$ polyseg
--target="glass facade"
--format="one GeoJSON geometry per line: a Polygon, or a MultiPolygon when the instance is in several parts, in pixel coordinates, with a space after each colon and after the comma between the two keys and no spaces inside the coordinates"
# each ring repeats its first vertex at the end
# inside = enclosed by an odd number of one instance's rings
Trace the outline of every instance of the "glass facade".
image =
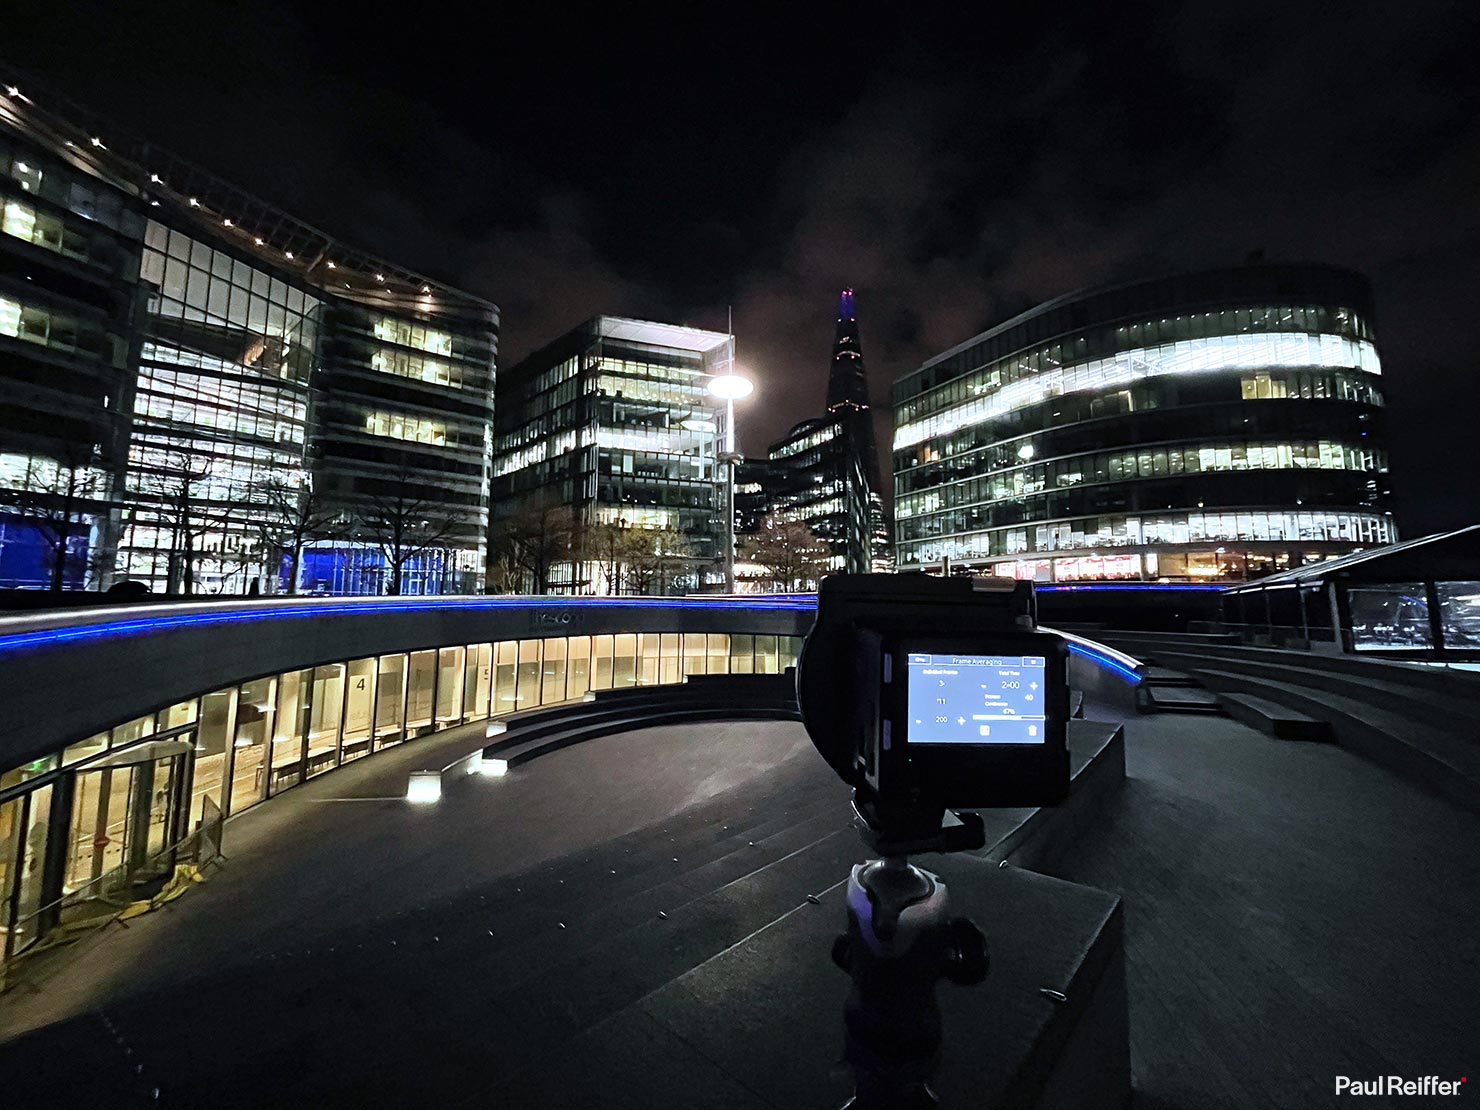
{"type": "Polygon", "coordinates": [[[486,553],[492,403],[498,308],[357,252],[110,124],[108,145],[87,141],[86,110],[70,105],[67,119],[0,86],[0,260],[37,280],[0,296],[0,387],[27,403],[0,411],[0,585],[79,587],[129,579],[169,592],[448,593],[481,591],[486,553]],[[17,488],[31,501],[61,498],[52,471],[88,478],[68,495],[77,534],[49,545],[24,513],[8,511],[17,488]],[[316,559],[302,558],[303,519],[312,517],[316,559]],[[407,520],[427,533],[408,541],[407,520]]]}
{"type": "MultiPolygon", "coordinates": [[[[141,203],[86,171],[87,158],[34,143],[0,123],[0,272],[8,276],[0,293],[0,563],[0,588],[79,588],[95,580],[114,531],[108,507],[120,483],[127,433],[126,399],[133,374],[132,341],[138,309],[134,293],[144,222],[141,203]],[[54,524],[65,521],[65,535],[58,535],[54,524]]],[[[8,93],[0,86],[4,110],[12,107],[8,93]]]]}
{"type": "Polygon", "coordinates": [[[948,562],[987,572],[1047,581],[1113,578],[1144,580],[1241,579],[1395,540],[1381,430],[1380,366],[1371,329],[1370,291],[1359,275],[1323,268],[1255,267],[1124,286],[1055,301],[942,355],[895,383],[896,550],[901,568],[920,569],[948,562]]]}
{"type": "MultiPolygon", "coordinates": [[[[728,335],[651,322],[598,317],[501,373],[493,446],[494,502],[498,521],[512,521],[559,506],[571,510],[578,535],[573,546],[590,548],[585,555],[551,568],[546,588],[553,592],[600,593],[683,593],[724,579],[719,563],[724,535],[723,469],[718,459],[721,416],[706,384],[728,349],[728,335]],[[584,538],[601,525],[652,533],[655,550],[632,557],[653,565],[635,569],[614,558],[602,558],[584,538]]],[[[512,583],[516,590],[539,589],[535,582],[512,583]]]]}
{"type": "Polygon", "coordinates": [[[690,674],[775,674],[795,665],[800,637],[703,633],[616,633],[478,643],[352,659],[262,677],[201,694],[82,740],[0,775],[0,961],[24,949],[59,922],[87,916],[89,907],[174,864],[172,850],[200,824],[209,802],[229,817],[351,760],[409,739],[511,712],[580,699],[589,691],[677,683],[690,674]],[[46,864],[46,844],[54,835],[68,838],[61,867],[46,864]]]}
{"type": "Polygon", "coordinates": [[[307,481],[305,457],[310,376],[315,348],[319,300],[260,267],[255,267],[199,238],[151,219],[146,232],[141,275],[150,290],[135,395],[127,481],[133,509],[119,544],[116,573],[168,592],[189,592],[245,592],[247,581],[267,578],[275,553],[262,547],[261,534],[274,523],[273,489],[300,489],[307,481]]]}

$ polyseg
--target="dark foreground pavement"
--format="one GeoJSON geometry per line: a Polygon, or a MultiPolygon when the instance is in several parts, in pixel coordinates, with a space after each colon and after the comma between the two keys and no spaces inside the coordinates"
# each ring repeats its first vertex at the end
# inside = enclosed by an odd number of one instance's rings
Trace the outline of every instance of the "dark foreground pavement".
{"type": "MultiPolygon", "coordinates": [[[[665,987],[797,910],[801,892],[827,892],[862,853],[846,822],[846,795],[794,724],[746,724],[649,731],[592,742],[539,760],[508,780],[468,779],[424,811],[395,801],[410,766],[433,762],[430,748],[383,755],[310,784],[227,826],[228,868],[172,907],[106,939],[37,992],[0,1000],[0,1027],[33,1031],[0,1047],[0,1090],[7,1105],[364,1106],[499,1105],[499,1091],[568,1093],[582,1105],[604,1104],[587,1072],[624,1073],[639,1092],[655,1054],[694,1053],[694,1075],[710,1075],[706,1057],[659,1024],[665,987]]],[[[1106,819],[1086,832],[1057,874],[1124,895],[1134,1064],[1141,1108],[1325,1106],[1336,1074],[1465,1075],[1480,1044],[1475,931],[1480,820],[1334,748],[1272,741],[1225,719],[1163,715],[1128,722],[1129,779],[1106,819]]],[[[652,1090],[652,1106],[759,1106],[756,1091],[785,1089],[772,1074],[754,1082],[704,1082],[652,1090]]],[[[791,1066],[784,1047],[753,1069],[776,1074],[791,1066]]],[[[450,751],[477,745],[451,735],[433,742],[450,751]]]]}
{"type": "Polygon", "coordinates": [[[1122,894],[1125,909],[1133,1064],[1139,1109],[1351,1106],[1353,1098],[1334,1099],[1334,1076],[1469,1077],[1466,1094],[1447,1098],[1360,1098],[1361,1106],[1462,1106],[1480,1092],[1480,818],[1332,745],[1276,741],[1225,718],[1166,714],[1131,719],[1127,727],[1127,782],[1099,828],[1089,832],[1056,870],[1058,876],[1122,894]]]}

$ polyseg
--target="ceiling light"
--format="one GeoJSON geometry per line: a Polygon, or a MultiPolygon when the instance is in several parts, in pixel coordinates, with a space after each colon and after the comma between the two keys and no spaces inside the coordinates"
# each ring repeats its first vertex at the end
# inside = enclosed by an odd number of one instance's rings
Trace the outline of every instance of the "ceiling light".
{"type": "Polygon", "coordinates": [[[193,197],[191,197],[188,202],[190,207],[199,207],[199,203],[197,199],[193,197]]]}
{"type": "Polygon", "coordinates": [[[90,138],[90,142],[93,147],[100,149],[107,149],[102,141],[99,137],[94,136],[90,138]]]}
{"type": "Polygon", "coordinates": [[[20,94],[18,87],[11,85],[6,85],[6,94],[12,97],[18,97],[20,94]]]}
{"type": "Polygon", "coordinates": [[[255,245],[260,246],[264,245],[264,240],[259,237],[254,237],[254,241],[255,245]]]}
{"type": "Polygon", "coordinates": [[[150,183],[157,184],[162,184],[162,179],[156,174],[151,174],[149,179],[150,183]]]}
{"type": "Polygon", "coordinates": [[[233,223],[231,219],[228,218],[223,220],[223,225],[229,228],[234,227],[233,223]]]}

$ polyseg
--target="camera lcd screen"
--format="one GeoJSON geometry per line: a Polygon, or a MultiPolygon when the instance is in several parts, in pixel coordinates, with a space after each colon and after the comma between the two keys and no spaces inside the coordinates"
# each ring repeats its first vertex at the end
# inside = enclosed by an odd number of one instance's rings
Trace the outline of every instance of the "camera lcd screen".
{"type": "Polygon", "coordinates": [[[910,744],[1041,744],[1046,742],[1047,660],[1042,656],[909,653],[907,657],[907,686],[908,740],[910,744]]]}

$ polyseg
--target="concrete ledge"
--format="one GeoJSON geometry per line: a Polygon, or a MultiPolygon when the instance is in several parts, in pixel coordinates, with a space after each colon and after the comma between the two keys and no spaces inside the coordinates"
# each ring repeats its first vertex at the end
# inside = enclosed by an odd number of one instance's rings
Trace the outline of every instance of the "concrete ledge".
{"type": "Polygon", "coordinates": [[[1335,739],[1334,732],[1329,721],[1316,718],[1257,695],[1238,693],[1223,693],[1218,696],[1228,716],[1261,732],[1279,739],[1302,741],[1331,741],[1335,739]]]}
{"type": "Polygon", "coordinates": [[[981,812],[987,824],[988,846],[973,855],[992,863],[1006,862],[1026,868],[1051,869],[1077,837],[1103,813],[1104,807],[1125,781],[1124,732],[1122,726],[1093,721],[1071,720],[1067,729],[1071,763],[1071,792],[1069,798],[1058,806],[1019,810],[991,810],[981,812]]]}
{"type": "MultiPolygon", "coordinates": [[[[489,1104],[514,1107],[546,1105],[695,1105],[674,1100],[680,1091],[704,1090],[706,1107],[836,1107],[850,1094],[851,1076],[838,1064],[848,980],[828,959],[832,940],[844,924],[844,890],[835,885],[814,904],[803,903],[766,928],[534,1059],[519,1062],[487,1091],[489,1104]]],[[[1103,891],[966,857],[930,856],[921,862],[947,883],[952,912],[972,918],[987,934],[993,966],[985,983],[966,989],[943,983],[937,988],[945,1025],[942,1058],[933,1085],[945,1106],[1066,1110],[1103,1110],[1127,1105],[1131,1089],[1122,913],[1119,898],[1103,891]]]]}

